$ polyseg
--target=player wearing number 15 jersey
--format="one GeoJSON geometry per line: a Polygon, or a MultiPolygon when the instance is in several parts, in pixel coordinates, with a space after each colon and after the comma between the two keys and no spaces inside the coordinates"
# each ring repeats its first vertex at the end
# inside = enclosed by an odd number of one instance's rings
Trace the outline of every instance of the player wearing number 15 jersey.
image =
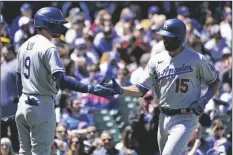
{"type": "Polygon", "coordinates": [[[137,85],[121,88],[114,80],[112,84],[108,84],[108,87],[113,88],[118,94],[122,94],[128,96],[142,96],[151,89],[154,88],[158,99],[160,112],[159,120],[158,139],[159,147],[161,155],[179,155],[181,154],[198,123],[198,117],[203,111],[206,104],[215,94],[219,87],[218,73],[210,62],[202,55],[183,46],[182,44],[185,39],[186,33],[186,26],[182,21],[175,19],[170,19],[165,22],[163,28],[157,33],[163,36],[163,39],[165,50],[154,56],[150,59],[137,85]],[[208,86],[208,90],[204,96],[201,96],[201,82],[205,82],[208,86]]]}

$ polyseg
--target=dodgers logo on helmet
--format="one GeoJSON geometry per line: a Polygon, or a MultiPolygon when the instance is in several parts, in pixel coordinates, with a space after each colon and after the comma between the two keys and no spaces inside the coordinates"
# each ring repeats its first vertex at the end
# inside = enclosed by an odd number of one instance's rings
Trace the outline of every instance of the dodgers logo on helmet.
{"type": "Polygon", "coordinates": [[[170,19],[166,21],[165,22],[162,29],[159,31],[157,33],[164,36],[169,37],[177,37],[179,40],[184,41],[186,36],[186,27],[184,23],[183,22],[183,21],[176,19],[170,19]]]}

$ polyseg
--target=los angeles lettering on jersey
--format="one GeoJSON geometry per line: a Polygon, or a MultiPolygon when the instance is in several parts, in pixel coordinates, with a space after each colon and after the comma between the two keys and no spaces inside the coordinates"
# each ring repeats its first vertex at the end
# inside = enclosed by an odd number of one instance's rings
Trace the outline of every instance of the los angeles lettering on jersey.
{"type": "Polygon", "coordinates": [[[159,72],[158,77],[159,80],[166,77],[170,76],[174,78],[176,74],[177,75],[182,74],[190,72],[194,71],[193,70],[192,66],[190,65],[183,64],[182,66],[174,68],[174,66],[168,66],[161,72],[159,72]]]}

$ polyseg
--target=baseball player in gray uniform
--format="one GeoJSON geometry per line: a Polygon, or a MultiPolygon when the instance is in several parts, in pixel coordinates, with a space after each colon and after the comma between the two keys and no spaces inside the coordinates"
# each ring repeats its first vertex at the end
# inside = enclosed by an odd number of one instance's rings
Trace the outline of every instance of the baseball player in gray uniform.
{"type": "Polygon", "coordinates": [[[113,89],[104,87],[100,83],[96,85],[86,85],[65,74],[64,67],[60,59],[58,49],[50,42],[52,38],[58,38],[62,31],[62,25],[67,22],[64,18],[61,11],[59,9],[51,7],[46,7],[37,11],[34,17],[34,24],[38,34],[30,38],[20,47],[18,56],[17,79],[18,92],[20,96],[17,111],[15,117],[19,135],[20,145],[19,155],[50,155],[52,143],[53,143],[56,121],[54,107],[54,98],[59,88],[62,89],[68,89],[84,93],[90,93],[104,97],[112,96],[114,93],[113,89]]]}
{"type": "Polygon", "coordinates": [[[165,22],[163,28],[157,33],[163,36],[163,40],[165,48],[163,52],[153,56],[149,61],[140,79],[138,84],[127,87],[120,87],[113,79],[113,83],[105,85],[110,88],[114,88],[117,93],[128,96],[143,96],[150,89],[154,88],[159,102],[160,116],[158,134],[158,141],[161,155],[177,155],[181,154],[198,123],[198,116],[202,113],[207,102],[212,98],[219,88],[219,82],[218,73],[210,62],[202,55],[196,52],[186,48],[182,45],[186,35],[186,26],[181,20],[175,19],[170,19],[165,22]],[[205,81],[208,86],[208,90],[204,96],[200,96],[201,88],[201,81],[205,81]]]}

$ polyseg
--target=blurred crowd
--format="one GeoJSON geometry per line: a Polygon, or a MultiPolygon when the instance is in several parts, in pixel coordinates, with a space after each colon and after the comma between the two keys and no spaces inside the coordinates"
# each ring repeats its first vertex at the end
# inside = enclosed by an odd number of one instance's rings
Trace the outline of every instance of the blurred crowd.
{"type": "MultiPolygon", "coordinates": [[[[196,20],[188,7],[177,2],[157,2],[145,10],[131,2],[120,9],[119,17],[114,16],[117,4],[108,2],[102,8],[98,2],[66,2],[59,6],[69,22],[64,25],[64,32],[59,39],[54,39],[53,42],[57,47],[66,70],[67,74],[86,84],[95,84],[103,78],[110,80],[114,77],[121,86],[136,84],[151,56],[163,51],[164,47],[162,37],[156,33],[162,26],[171,11],[176,12],[171,18],[177,18],[183,21],[187,28],[185,46],[205,55],[215,66],[219,73],[221,81],[221,87],[218,93],[206,104],[205,112],[200,118],[200,122],[183,153],[185,155],[230,155],[232,146],[232,129],[231,125],[232,105],[232,6],[225,2],[213,9],[209,7],[210,2],[199,2],[199,12],[195,12],[196,20]],[[141,11],[148,14],[145,19],[140,16],[141,11]],[[100,10],[92,10],[98,8],[100,10]]],[[[57,125],[52,148],[52,155],[151,155],[159,155],[157,140],[158,112],[156,98],[153,98],[153,89],[140,99],[135,98],[121,97],[111,100],[89,94],[84,94],[66,90],[59,91],[56,100],[56,109],[57,125]]],[[[2,117],[7,117],[15,114],[17,106],[17,96],[15,80],[16,76],[15,68],[17,64],[17,56],[19,47],[29,38],[35,34],[33,23],[33,2],[22,4],[20,8],[21,14],[13,19],[12,23],[7,23],[4,19],[4,15],[0,15],[1,53],[1,97],[2,117]]],[[[8,155],[17,154],[18,148],[17,130],[13,119],[9,118],[2,123],[1,132],[1,155],[8,155]]],[[[203,85],[202,93],[206,92],[206,86],[203,85]]]]}

